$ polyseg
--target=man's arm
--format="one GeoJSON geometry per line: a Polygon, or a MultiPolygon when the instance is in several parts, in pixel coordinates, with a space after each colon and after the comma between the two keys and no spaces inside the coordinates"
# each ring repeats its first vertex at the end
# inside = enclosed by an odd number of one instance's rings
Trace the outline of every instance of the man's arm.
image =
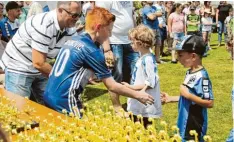
{"type": "Polygon", "coordinates": [[[52,66],[48,63],[46,61],[47,54],[45,53],[40,52],[34,49],[32,49],[32,57],[33,67],[34,67],[47,77],[49,77],[49,75],[52,69],[52,66]]]}
{"type": "Polygon", "coordinates": [[[218,19],[219,9],[217,7],[216,12],[216,23],[218,26],[218,19]]]}
{"type": "Polygon", "coordinates": [[[157,12],[153,13],[147,14],[147,16],[150,20],[154,20],[158,17],[161,17],[162,16],[162,12],[157,12]]]}
{"type": "Polygon", "coordinates": [[[141,103],[146,104],[153,104],[154,102],[154,101],[153,97],[143,91],[135,91],[130,89],[125,86],[120,84],[115,81],[114,80],[112,77],[108,77],[110,78],[106,78],[102,79],[103,82],[109,91],[111,91],[117,94],[118,94],[132,98],[134,98],[141,102],[141,103]]]}
{"type": "Polygon", "coordinates": [[[213,100],[205,100],[197,96],[190,93],[189,92],[187,87],[183,85],[181,85],[180,88],[180,95],[184,97],[189,100],[190,100],[196,103],[197,104],[207,108],[212,108],[213,106],[213,100]]]}
{"type": "Polygon", "coordinates": [[[126,82],[122,82],[120,83],[127,87],[133,90],[139,91],[143,89],[147,90],[146,89],[148,88],[147,85],[143,84],[135,85],[131,85],[126,82]]]}

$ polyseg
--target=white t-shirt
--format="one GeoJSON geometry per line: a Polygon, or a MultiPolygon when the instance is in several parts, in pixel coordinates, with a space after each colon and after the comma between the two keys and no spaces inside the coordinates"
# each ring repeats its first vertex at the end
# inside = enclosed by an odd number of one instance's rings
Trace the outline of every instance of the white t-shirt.
{"type": "Polygon", "coordinates": [[[56,9],[47,13],[43,13],[33,16],[29,18],[22,24],[13,37],[8,43],[0,61],[0,65],[4,71],[6,67],[8,71],[9,71],[21,74],[30,75],[39,75],[41,74],[37,69],[33,67],[32,58],[32,48],[40,52],[47,54],[47,60],[52,59],[56,57],[60,50],[62,45],[68,40],[70,39],[72,35],[77,32],[72,28],[67,28],[62,31],[61,30],[58,23],[56,9]]]}
{"type": "Polygon", "coordinates": [[[150,87],[150,89],[147,89],[146,92],[152,96],[153,96],[155,102],[151,105],[145,105],[141,103],[137,100],[132,98],[128,98],[128,103],[127,101],[128,107],[127,105],[127,110],[133,112],[134,115],[139,115],[140,113],[143,117],[147,117],[158,118],[162,116],[162,109],[160,97],[160,86],[158,73],[157,66],[156,62],[155,57],[152,53],[149,53],[139,58],[136,64],[132,75],[131,84],[134,85],[139,85],[144,83],[150,87]]]}
{"type": "Polygon", "coordinates": [[[201,22],[202,20],[202,31],[204,32],[208,32],[206,31],[211,32],[212,28],[212,25],[203,25],[206,24],[212,24],[212,22],[213,22],[211,17],[202,17],[201,22]]]}
{"type": "Polygon", "coordinates": [[[109,39],[111,44],[129,44],[130,42],[130,40],[128,38],[128,31],[132,28],[134,27],[133,18],[133,2],[131,1],[96,1],[95,5],[101,7],[105,8],[110,11],[114,16],[115,14],[116,19],[113,26],[112,35],[109,39]]]}

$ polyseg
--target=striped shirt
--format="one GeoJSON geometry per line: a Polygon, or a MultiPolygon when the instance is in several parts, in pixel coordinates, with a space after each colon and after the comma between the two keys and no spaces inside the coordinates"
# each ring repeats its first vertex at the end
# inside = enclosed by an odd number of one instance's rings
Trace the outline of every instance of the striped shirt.
{"type": "Polygon", "coordinates": [[[47,60],[51,59],[56,57],[61,47],[71,36],[77,32],[72,28],[66,28],[62,31],[61,31],[58,23],[56,9],[47,13],[42,13],[31,17],[26,20],[20,27],[16,33],[13,37],[8,43],[5,51],[0,61],[0,65],[4,71],[7,67],[7,70],[13,72],[21,74],[30,75],[39,75],[41,74],[38,70],[33,67],[32,58],[32,48],[40,52],[47,54],[47,60]]]}

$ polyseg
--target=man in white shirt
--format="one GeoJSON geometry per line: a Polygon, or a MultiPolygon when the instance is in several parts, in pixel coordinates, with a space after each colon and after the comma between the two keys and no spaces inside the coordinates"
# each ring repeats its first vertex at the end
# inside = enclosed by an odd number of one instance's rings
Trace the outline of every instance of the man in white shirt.
{"type": "Polygon", "coordinates": [[[5,72],[5,84],[6,90],[20,95],[26,97],[34,97],[35,101],[43,104],[43,95],[45,87],[47,83],[48,77],[51,71],[52,67],[47,61],[56,57],[61,47],[72,35],[76,33],[74,29],[75,24],[81,15],[81,6],[80,2],[62,1],[58,1],[56,9],[47,13],[42,13],[31,17],[26,20],[20,27],[16,33],[11,40],[10,40],[0,61],[0,65],[5,72]]]}

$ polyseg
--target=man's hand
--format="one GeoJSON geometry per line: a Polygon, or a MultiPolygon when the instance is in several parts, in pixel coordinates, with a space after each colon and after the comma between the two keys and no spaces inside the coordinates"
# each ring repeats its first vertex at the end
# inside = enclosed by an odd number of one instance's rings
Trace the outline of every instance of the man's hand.
{"type": "Polygon", "coordinates": [[[113,68],[114,67],[115,59],[112,51],[111,50],[109,51],[104,53],[105,58],[107,67],[109,68],[113,68]]]}
{"type": "Polygon", "coordinates": [[[142,103],[146,105],[149,104],[150,105],[154,103],[154,98],[150,95],[143,91],[139,91],[140,96],[139,94],[138,97],[136,99],[142,103]]]}

